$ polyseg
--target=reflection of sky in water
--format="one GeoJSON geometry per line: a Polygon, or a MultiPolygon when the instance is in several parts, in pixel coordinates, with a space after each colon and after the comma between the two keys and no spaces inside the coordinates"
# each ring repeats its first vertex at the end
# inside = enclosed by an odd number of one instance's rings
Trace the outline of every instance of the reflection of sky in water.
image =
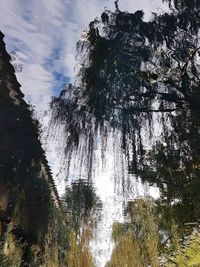
{"type": "MultiPolygon", "coordinates": [[[[16,62],[23,63],[23,68],[22,72],[17,74],[18,79],[22,86],[22,90],[26,97],[26,99],[36,106],[37,110],[43,111],[48,108],[48,103],[52,95],[58,95],[64,85],[75,78],[74,72],[76,48],[76,43],[80,38],[84,28],[96,17],[100,16],[105,7],[114,11],[114,0],[14,0],[1,1],[0,6],[1,10],[0,23],[1,27],[0,29],[6,36],[5,40],[8,52],[17,49],[19,57],[16,62]]],[[[104,172],[97,175],[94,184],[97,189],[97,194],[104,203],[104,213],[95,239],[93,245],[97,241],[98,244],[93,246],[93,250],[100,267],[108,260],[111,254],[112,246],[110,242],[113,221],[122,219],[122,205],[123,199],[119,195],[117,203],[115,202],[113,189],[114,185],[113,179],[108,183],[113,171],[112,154],[112,150],[107,156],[107,168],[104,172]]],[[[128,10],[130,13],[142,8],[145,12],[145,19],[149,19],[152,11],[155,11],[162,6],[162,0],[120,0],[119,6],[121,10],[128,10]]],[[[59,125],[58,130],[60,139],[57,147],[53,142],[49,142],[47,157],[55,177],[60,167],[60,162],[55,153],[56,149],[60,153],[65,144],[63,132],[63,125],[59,125]]],[[[65,189],[65,182],[58,179],[56,181],[60,194],[65,189]]]]}
{"type": "MultiPolygon", "coordinates": [[[[58,95],[59,92],[66,83],[74,79],[74,72],[76,48],[76,42],[80,39],[81,33],[91,20],[100,15],[106,6],[109,9],[114,9],[114,0],[28,0],[7,0],[0,3],[1,12],[0,21],[1,29],[6,36],[5,40],[9,52],[15,49],[19,50],[17,62],[22,63],[23,67],[22,73],[17,74],[19,82],[22,84],[22,90],[25,94],[27,100],[31,101],[35,105],[38,110],[42,110],[46,109],[51,95],[58,95]]],[[[156,11],[161,4],[161,0],[142,0],[138,1],[132,0],[120,0],[119,4],[120,10],[126,10],[133,12],[138,9],[144,9],[147,19],[152,11],[156,11]]]]}

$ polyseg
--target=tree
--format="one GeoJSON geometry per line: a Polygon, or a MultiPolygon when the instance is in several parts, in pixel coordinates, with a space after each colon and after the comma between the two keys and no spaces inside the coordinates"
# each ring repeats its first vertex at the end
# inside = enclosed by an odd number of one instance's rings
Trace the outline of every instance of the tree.
{"type": "Polygon", "coordinates": [[[84,180],[81,180],[81,179],[76,182],[72,183],[72,187],[70,188],[66,188],[66,191],[64,199],[68,211],[70,216],[70,222],[72,227],[77,235],[79,235],[81,231],[82,228],[86,225],[90,226],[91,230],[94,226],[96,218],[97,204],[97,203],[101,203],[100,202],[97,197],[92,186],[92,184],[88,183],[84,180]]]}
{"type": "Polygon", "coordinates": [[[151,184],[155,184],[160,188],[161,200],[168,208],[172,216],[179,223],[185,223],[189,221],[198,221],[200,214],[200,200],[198,190],[199,192],[200,183],[199,179],[200,175],[200,154],[199,137],[200,130],[199,113],[194,113],[186,112],[171,117],[171,125],[173,130],[169,130],[164,132],[162,141],[157,141],[153,147],[153,148],[146,152],[146,156],[143,162],[144,164],[134,168],[134,164],[130,164],[129,172],[137,174],[143,181],[147,181],[151,184]]]}
{"type": "Polygon", "coordinates": [[[159,266],[159,254],[158,250],[159,246],[159,240],[158,223],[156,220],[155,206],[152,200],[146,199],[138,199],[129,202],[126,212],[130,220],[126,223],[113,223],[113,238],[116,245],[113,251],[111,259],[106,265],[106,267],[121,267],[125,266],[136,267],[149,266],[155,267],[159,266]]]}
{"type": "Polygon", "coordinates": [[[53,120],[65,123],[67,136],[66,141],[66,155],[70,163],[72,151],[78,150],[83,142],[85,146],[84,151],[88,160],[88,177],[91,177],[92,161],[96,138],[98,134],[105,140],[109,131],[120,131],[122,135],[121,146],[124,150],[125,155],[132,153],[136,165],[141,164],[144,156],[144,148],[141,133],[147,124],[150,138],[151,137],[154,120],[154,114],[158,113],[169,118],[172,112],[184,112],[188,110],[195,112],[199,110],[200,94],[198,89],[200,85],[199,74],[199,57],[200,47],[197,35],[200,24],[198,5],[193,9],[171,9],[171,13],[165,13],[161,15],[154,14],[152,21],[143,22],[143,11],[138,11],[133,14],[117,10],[116,12],[105,11],[102,15],[100,20],[96,19],[90,23],[88,32],[84,39],[77,44],[77,50],[80,67],[75,85],[64,91],[59,98],[54,98],[52,103],[53,111],[53,120]],[[98,31],[101,25],[102,31],[98,31]]]}

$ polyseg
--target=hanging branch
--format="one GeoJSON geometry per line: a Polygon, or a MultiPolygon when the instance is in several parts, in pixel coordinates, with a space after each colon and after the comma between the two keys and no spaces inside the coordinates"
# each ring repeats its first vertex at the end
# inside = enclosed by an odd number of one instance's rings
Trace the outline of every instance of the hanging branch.
{"type": "Polygon", "coordinates": [[[113,3],[115,3],[115,7],[117,12],[120,12],[118,4],[119,0],[117,0],[113,3]]]}

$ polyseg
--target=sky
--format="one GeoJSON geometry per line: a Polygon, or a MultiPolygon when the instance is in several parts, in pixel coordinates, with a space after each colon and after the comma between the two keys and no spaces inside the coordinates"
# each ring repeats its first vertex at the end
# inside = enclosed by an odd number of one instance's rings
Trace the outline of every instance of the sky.
{"type": "MultiPolygon", "coordinates": [[[[8,0],[0,2],[1,15],[0,18],[0,29],[5,35],[6,48],[8,52],[17,51],[17,56],[14,62],[22,65],[22,72],[17,73],[17,77],[22,86],[21,89],[25,95],[25,99],[35,107],[36,111],[41,112],[48,110],[48,106],[52,95],[59,95],[59,93],[68,82],[72,82],[75,78],[75,74],[74,69],[76,65],[75,57],[76,55],[76,43],[81,37],[82,32],[95,17],[100,17],[101,13],[106,9],[114,10],[114,0],[25,0],[8,0]]],[[[145,19],[148,20],[151,16],[151,12],[160,11],[165,7],[161,0],[119,0],[119,8],[124,11],[134,12],[139,9],[145,10],[145,19]]]]}

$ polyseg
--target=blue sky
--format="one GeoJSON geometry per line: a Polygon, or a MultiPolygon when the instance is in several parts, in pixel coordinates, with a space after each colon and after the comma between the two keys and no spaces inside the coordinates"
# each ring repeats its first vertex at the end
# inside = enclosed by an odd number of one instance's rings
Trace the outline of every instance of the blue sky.
{"type": "MultiPolygon", "coordinates": [[[[25,95],[27,101],[29,101],[35,106],[37,111],[43,111],[48,109],[48,104],[52,95],[58,95],[66,83],[74,80],[75,76],[74,68],[75,68],[76,43],[80,38],[83,31],[88,25],[91,20],[100,15],[105,8],[114,10],[114,0],[26,0],[7,0],[0,3],[1,14],[0,19],[1,30],[6,36],[5,40],[7,48],[9,52],[15,49],[19,50],[16,62],[23,64],[23,71],[17,74],[18,79],[22,86],[22,90],[25,95]]],[[[132,0],[120,0],[119,5],[121,10],[126,10],[133,12],[139,9],[144,9],[147,20],[151,16],[151,12],[163,8],[162,0],[142,0],[138,1],[132,0]]]]}

